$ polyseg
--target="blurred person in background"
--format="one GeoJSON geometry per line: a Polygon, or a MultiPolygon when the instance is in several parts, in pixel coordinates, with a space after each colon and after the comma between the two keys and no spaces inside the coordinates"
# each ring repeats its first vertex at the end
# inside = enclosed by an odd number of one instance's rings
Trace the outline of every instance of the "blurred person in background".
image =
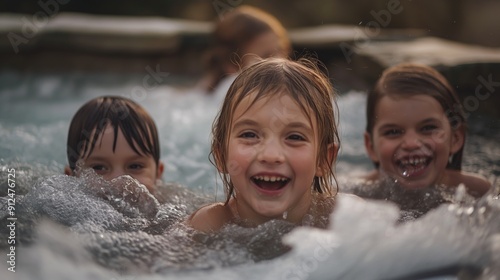
{"type": "Polygon", "coordinates": [[[244,5],[236,8],[225,14],[223,19],[217,23],[213,32],[213,38],[212,47],[207,54],[205,58],[205,74],[199,83],[199,87],[206,92],[211,94],[224,96],[227,90],[238,72],[242,69],[252,64],[262,58],[275,57],[286,58],[290,55],[292,48],[286,30],[278,20],[273,16],[257,8],[244,5]]]}

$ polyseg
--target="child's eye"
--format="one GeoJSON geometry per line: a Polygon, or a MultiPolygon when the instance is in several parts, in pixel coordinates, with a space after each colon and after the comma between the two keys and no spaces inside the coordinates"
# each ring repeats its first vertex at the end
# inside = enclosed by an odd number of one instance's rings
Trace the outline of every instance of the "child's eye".
{"type": "Polygon", "coordinates": [[[298,134],[292,134],[287,137],[289,140],[298,141],[304,141],[305,139],[304,137],[298,134]]]}
{"type": "Polygon", "coordinates": [[[130,164],[128,168],[131,169],[138,170],[136,169],[141,169],[145,166],[141,164],[130,164]]]}
{"type": "Polygon", "coordinates": [[[435,125],[426,125],[424,126],[420,129],[424,132],[431,132],[437,129],[438,127],[435,125]]]}
{"type": "Polygon", "coordinates": [[[398,129],[394,129],[396,128],[392,129],[389,129],[384,131],[383,134],[385,136],[396,136],[402,134],[402,130],[398,129]]]}
{"type": "Polygon", "coordinates": [[[253,132],[244,132],[240,134],[239,137],[242,138],[255,138],[258,136],[253,132]]]}
{"type": "Polygon", "coordinates": [[[98,173],[101,172],[106,171],[106,167],[104,165],[96,164],[97,165],[93,165],[90,167],[98,173]]]}

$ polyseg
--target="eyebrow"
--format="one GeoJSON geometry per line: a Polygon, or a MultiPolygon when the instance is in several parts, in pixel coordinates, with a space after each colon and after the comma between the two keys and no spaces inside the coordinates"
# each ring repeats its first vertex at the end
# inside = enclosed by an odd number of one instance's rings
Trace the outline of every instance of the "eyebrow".
{"type": "Polygon", "coordinates": [[[419,124],[431,122],[440,122],[440,120],[436,118],[431,117],[431,118],[424,119],[423,121],[419,122],[419,124]]]}
{"type": "MultiPolygon", "coordinates": [[[[100,156],[96,155],[98,156],[89,156],[83,160],[89,160],[89,159],[97,161],[108,161],[108,158],[106,157],[100,156]]],[[[146,158],[147,158],[150,156],[137,154],[136,155],[126,158],[127,161],[131,161],[138,160],[146,158]]]]}
{"type": "MultiPolygon", "coordinates": [[[[291,122],[286,125],[287,128],[292,128],[303,129],[310,133],[314,132],[310,125],[306,124],[302,122],[291,122]]],[[[232,130],[236,130],[240,127],[251,126],[258,126],[258,124],[256,121],[249,119],[243,119],[243,120],[236,122],[232,130]]]]}
{"type": "Polygon", "coordinates": [[[385,124],[379,127],[378,129],[379,131],[391,128],[400,127],[399,125],[388,123],[390,124],[385,124]]]}
{"type": "Polygon", "coordinates": [[[288,128],[292,128],[303,129],[310,133],[314,132],[313,131],[312,127],[309,125],[302,122],[292,122],[288,124],[287,125],[288,128]]]}
{"type": "MultiPolygon", "coordinates": [[[[418,122],[417,124],[423,124],[433,122],[440,122],[440,120],[436,118],[431,117],[418,122]]],[[[382,130],[388,128],[398,127],[401,126],[396,124],[390,123],[386,123],[388,124],[385,124],[378,128],[380,129],[378,130],[382,130]]]]}
{"type": "Polygon", "coordinates": [[[239,121],[238,121],[234,124],[233,129],[234,130],[238,129],[239,127],[250,126],[256,126],[258,125],[257,122],[254,121],[250,119],[244,119],[239,121]]]}

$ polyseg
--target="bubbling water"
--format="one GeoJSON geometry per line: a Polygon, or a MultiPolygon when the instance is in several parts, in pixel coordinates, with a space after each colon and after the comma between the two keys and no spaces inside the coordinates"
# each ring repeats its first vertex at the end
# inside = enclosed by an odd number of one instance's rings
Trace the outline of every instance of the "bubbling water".
{"type": "MultiPolygon", "coordinates": [[[[479,279],[490,279],[500,274],[500,233],[498,189],[492,191],[479,200],[470,199],[464,192],[442,192],[439,188],[405,193],[389,182],[376,192],[371,184],[357,184],[354,178],[372,167],[363,150],[364,115],[358,109],[365,107],[365,94],[353,92],[339,97],[342,149],[336,164],[340,191],[364,194],[371,199],[361,200],[338,194],[338,206],[330,217],[330,228],[323,230],[305,226],[298,228],[284,220],[274,220],[253,228],[229,225],[217,233],[205,234],[193,231],[182,224],[188,215],[204,204],[223,200],[214,167],[208,162],[210,126],[221,102],[207,96],[184,94],[164,85],[151,90],[144,99],[136,100],[150,112],[158,125],[162,153],[160,157],[165,164],[165,178],[179,184],[165,183],[158,185],[155,193],[149,193],[131,177],[124,176],[110,182],[104,181],[90,171],[78,178],[59,175],[66,164],[64,150],[68,123],[74,113],[87,99],[104,94],[130,95],[144,77],[117,78],[114,84],[103,75],[70,77],[65,75],[48,77],[64,87],[40,94],[37,90],[48,78],[34,75],[28,82],[9,75],[10,89],[3,82],[0,109],[0,169],[15,168],[18,173],[16,192],[17,231],[16,236],[16,273],[2,273],[2,279],[165,279],[420,279],[424,276],[455,276],[472,266],[472,274],[479,279]]],[[[492,130],[494,136],[468,135],[463,167],[468,171],[499,176],[498,146],[495,141],[498,131],[492,130]]],[[[7,219],[6,172],[0,172],[0,218],[7,219]]],[[[9,234],[6,227],[0,227],[0,255],[5,256],[10,249],[6,243],[9,234]]],[[[7,271],[7,262],[0,261],[0,271],[7,271]]]]}
{"type": "MultiPolygon", "coordinates": [[[[39,242],[36,237],[38,228],[48,224],[57,224],[56,230],[70,235],[77,240],[83,255],[89,254],[96,263],[113,271],[129,273],[149,273],[161,271],[169,272],[186,269],[196,270],[254,262],[278,256],[283,253],[280,237],[292,229],[293,225],[287,222],[273,222],[256,228],[228,227],[216,234],[203,234],[186,227],[182,221],[198,207],[209,202],[208,198],[190,191],[186,187],[173,184],[165,184],[158,186],[154,197],[146,187],[126,174],[107,182],[90,168],[80,172],[80,177],[56,175],[37,181],[28,194],[19,196],[17,204],[18,226],[18,242],[24,247],[39,242]]],[[[0,230],[2,240],[7,240],[9,232],[0,230]]],[[[6,208],[7,200],[2,198],[0,202],[2,209],[6,208]]],[[[7,249],[8,245],[1,248],[7,249]]]]}
{"type": "MultiPolygon", "coordinates": [[[[177,209],[168,202],[159,205],[155,197],[142,191],[143,186],[127,176],[111,182],[104,182],[91,171],[79,178],[57,175],[38,181],[30,192],[19,199],[19,261],[15,279],[53,279],[58,276],[74,279],[105,279],[158,279],[163,277],[179,279],[217,279],[229,277],[233,279],[424,279],[419,276],[449,276],[467,272],[473,274],[476,279],[487,279],[499,272],[500,201],[498,197],[500,185],[478,200],[470,200],[461,188],[451,199],[453,203],[442,204],[418,219],[398,223],[399,209],[395,204],[382,201],[363,200],[343,194],[337,194],[337,205],[332,215],[329,228],[325,230],[305,226],[299,228],[283,220],[274,220],[252,228],[229,224],[219,232],[206,234],[187,228],[182,222],[191,208],[199,207],[198,203],[208,202],[201,196],[197,203],[192,203],[193,193],[179,192],[174,185],[163,185],[160,192],[176,194],[177,209]],[[29,239],[21,238],[31,230],[35,237],[29,239]],[[117,189],[104,191],[99,189],[104,186],[117,189]],[[131,210],[124,210],[122,203],[126,203],[131,210]],[[40,267],[51,267],[40,274],[40,267]],[[129,195],[138,199],[128,199],[129,195]],[[137,203],[150,204],[143,206],[137,203]]],[[[2,241],[7,237],[2,231],[2,241]]]]}

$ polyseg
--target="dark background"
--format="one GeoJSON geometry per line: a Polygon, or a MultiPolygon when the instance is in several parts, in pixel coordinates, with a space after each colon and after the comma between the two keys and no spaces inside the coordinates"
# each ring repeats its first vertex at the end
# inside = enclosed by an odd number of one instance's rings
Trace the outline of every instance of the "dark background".
{"type": "MultiPolygon", "coordinates": [[[[154,16],[173,18],[180,18],[204,21],[212,21],[217,18],[217,9],[245,5],[252,5],[263,9],[273,14],[283,23],[286,28],[293,28],[326,24],[339,24],[362,25],[374,19],[371,11],[376,12],[387,8],[388,0],[307,0],[194,0],[181,1],[167,0],[146,0],[142,1],[126,0],[59,0],[60,11],[76,12],[105,15],[154,16]]],[[[500,47],[500,0],[399,0],[405,11],[392,17],[387,28],[418,28],[425,29],[431,35],[468,43],[500,47]]],[[[40,2],[48,4],[57,0],[1,0],[0,5],[0,11],[6,13],[16,13],[33,14],[40,10],[40,2]]]]}
{"type": "MultiPolygon", "coordinates": [[[[274,15],[290,33],[304,27],[320,27],[335,24],[363,30],[380,15],[388,10],[391,2],[402,8],[401,13],[391,14],[384,31],[392,32],[396,28],[398,35],[383,40],[403,41],[409,39],[416,29],[419,36],[432,36],[469,44],[468,48],[477,45],[491,48],[470,48],[463,54],[473,59],[465,64],[457,60],[448,65],[441,65],[442,61],[458,59],[445,50],[438,56],[447,59],[434,61],[427,58],[426,62],[440,70],[456,89],[462,99],[472,96],[479,86],[484,87],[478,80],[478,76],[493,82],[490,86],[492,92],[487,102],[481,101],[478,113],[500,118],[498,86],[500,79],[499,49],[500,45],[500,0],[294,0],[189,0],[185,1],[159,0],[132,1],[128,0],[1,0],[0,12],[7,16],[19,14],[15,23],[24,24],[23,19],[34,21],[38,12],[56,18],[66,12],[74,12],[86,14],[138,17],[140,23],[152,17],[162,19],[185,19],[191,22],[200,22],[203,27],[211,27],[226,12],[239,5],[248,5],[260,8],[274,15]],[[487,59],[477,60],[484,52],[492,53],[487,59]]],[[[204,55],[209,46],[210,34],[204,31],[196,34],[184,33],[174,39],[163,34],[154,35],[130,32],[125,27],[120,34],[94,32],[90,33],[62,30],[46,30],[37,33],[35,37],[20,45],[20,53],[15,53],[7,36],[11,30],[6,26],[0,26],[0,71],[16,71],[26,77],[33,73],[53,74],[78,72],[82,73],[143,76],[147,67],[159,68],[170,75],[164,84],[188,87],[196,85],[203,73],[204,55]],[[110,49],[107,44],[114,45],[110,49]],[[177,45],[168,47],[172,43],[177,45]]],[[[357,56],[357,62],[347,62],[341,46],[342,42],[352,45],[364,43],[353,38],[345,38],[330,45],[318,46],[309,41],[304,45],[294,43],[294,56],[310,53],[315,54],[325,64],[336,87],[342,92],[352,89],[365,91],[369,89],[386,66],[379,63],[371,57],[357,56]]],[[[21,34],[21,30],[15,30],[16,34],[21,34]]],[[[451,47],[461,49],[463,45],[451,47]]]]}

